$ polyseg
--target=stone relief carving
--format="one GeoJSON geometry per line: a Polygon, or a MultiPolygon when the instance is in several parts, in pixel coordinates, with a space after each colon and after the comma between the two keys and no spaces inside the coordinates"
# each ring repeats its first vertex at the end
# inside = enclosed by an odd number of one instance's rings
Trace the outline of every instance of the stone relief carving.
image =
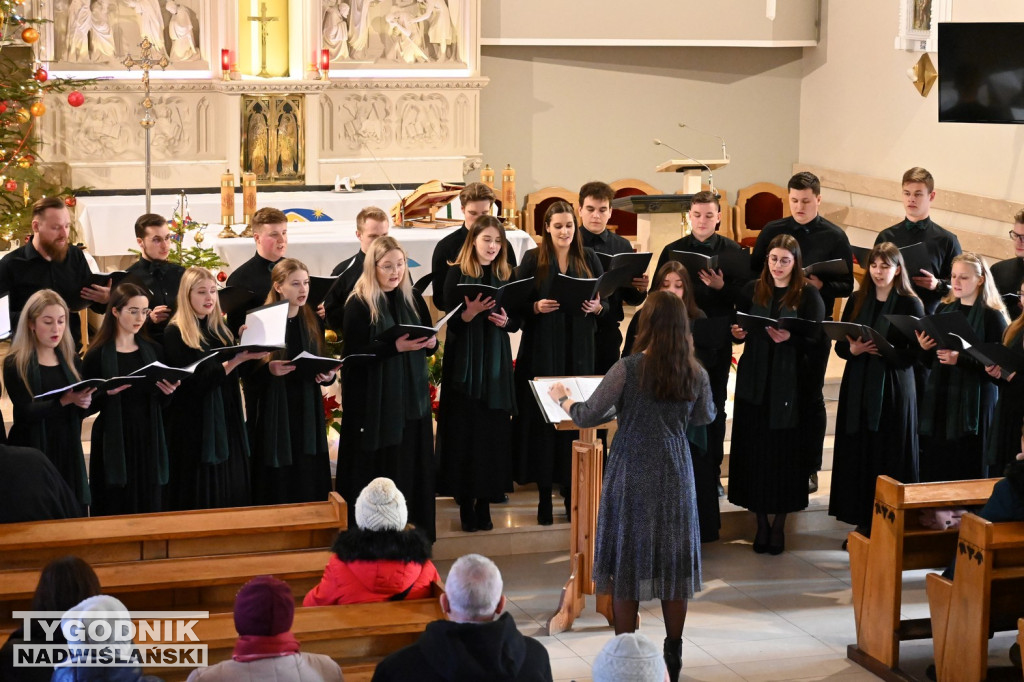
{"type": "Polygon", "coordinates": [[[69,157],[79,159],[111,157],[124,155],[135,147],[135,137],[133,127],[138,128],[137,118],[134,114],[135,105],[129,98],[118,96],[99,96],[89,98],[88,106],[72,112],[68,119],[68,133],[65,137],[69,157]]]}
{"type": "Polygon", "coordinates": [[[433,63],[457,66],[466,63],[466,44],[469,40],[465,18],[468,6],[464,0],[321,0],[323,44],[330,52],[332,62],[354,62],[375,64],[408,65],[433,63]]]}
{"type": "Polygon", "coordinates": [[[357,149],[364,143],[379,147],[387,146],[392,138],[392,127],[388,120],[391,114],[391,105],[383,95],[353,95],[346,96],[342,108],[348,118],[343,125],[344,137],[351,149],[357,149]]]}
{"type": "MultiPolygon", "coordinates": [[[[67,156],[77,160],[117,157],[122,158],[142,158],[145,150],[145,133],[139,122],[143,114],[141,101],[135,96],[102,95],[89,97],[87,106],[74,110],[66,110],[67,135],[64,136],[67,156]]],[[[209,132],[205,129],[210,125],[209,104],[205,97],[198,100],[177,95],[161,95],[153,94],[153,115],[155,122],[151,130],[151,146],[155,158],[179,159],[188,154],[210,152],[196,143],[199,138],[209,139],[209,132]]]]}
{"type": "Polygon", "coordinates": [[[447,143],[449,135],[448,103],[440,94],[423,95],[407,94],[399,98],[396,106],[398,125],[398,143],[404,147],[437,147],[447,143]]]}
{"type": "Polygon", "coordinates": [[[104,67],[121,69],[120,63],[127,54],[137,52],[137,46],[145,36],[152,42],[155,56],[167,55],[173,64],[184,64],[201,60],[201,29],[199,17],[205,15],[204,4],[210,0],[168,0],[162,5],[163,0],[54,0],[53,11],[54,57],[61,66],[104,67]]]}
{"type": "MultiPolygon", "coordinates": [[[[151,144],[155,156],[159,158],[176,158],[193,151],[193,132],[196,127],[194,106],[180,97],[153,97],[154,104],[153,113],[156,120],[151,132],[151,144]]],[[[139,139],[140,149],[144,144],[144,130],[139,139]]],[[[138,111],[140,119],[142,111],[140,106],[138,111]]]]}

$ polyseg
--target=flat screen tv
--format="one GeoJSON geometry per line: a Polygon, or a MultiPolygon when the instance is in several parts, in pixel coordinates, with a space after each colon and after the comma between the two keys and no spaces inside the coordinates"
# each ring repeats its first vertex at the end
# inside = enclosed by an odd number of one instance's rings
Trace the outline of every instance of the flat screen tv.
{"type": "Polygon", "coordinates": [[[943,22],[938,25],[938,48],[939,122],[990,123],[1024,123],[1024,22],[982,23],[943,22]]]}

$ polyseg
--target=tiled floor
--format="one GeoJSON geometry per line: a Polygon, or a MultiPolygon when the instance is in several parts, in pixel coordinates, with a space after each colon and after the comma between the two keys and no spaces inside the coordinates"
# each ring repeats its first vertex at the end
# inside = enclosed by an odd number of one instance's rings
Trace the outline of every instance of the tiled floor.
{"type": "MultiPolygon", "coordinates": [[[[846,531],[833,529],[787,534],[787,551],[778,557],[754,554],[748,541],[738,539],[703,546],[704,590],[690,603],[684,638],[682,679],[720,682],[794,680],[823,680],[847,682],[877,678],[846,658],[846,646],[855,641],[848,558],[839,548],[846,531]]],[[[510,610],[523,633],[540,638],[550,654],[555,680],[589,681],[591,662],[613,633],[603,617],[593,612],[593,598],[571,631],[551,637],[542,636],[544,624],[557,605],[560,590],[568,573],[568,553],[562,552],[496,557],[503,576],[510,610]]],[[[902,644],[902,668],[924,681],[924,670],[931,662],[931,639],[902,644]]],[[[927,615],[924,581],[926,571],[910,573],[904,588],[904,617],[927,615]]],[[[647,601],[641,605],[641,631],[660,645],[664,635],[659,603],[647,601]]],[[[1013,641],[1012,633],[996,636],[990,643],[991,664],[1008,664],[1006,652],[1013,641]]],[[[437,562],[444,576],[452,561],[437,562]]]]}

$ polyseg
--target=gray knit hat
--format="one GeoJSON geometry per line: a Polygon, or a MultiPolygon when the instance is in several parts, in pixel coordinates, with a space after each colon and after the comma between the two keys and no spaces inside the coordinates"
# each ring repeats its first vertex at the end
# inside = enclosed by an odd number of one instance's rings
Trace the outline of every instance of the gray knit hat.
{"type": "Polygon", "coordinates": [[[357,525],[360,529],[372,531],[397,530],[403,530],[408,523],[408,512],[405,498],[402,492],[397,488],[392,480],[384,477],[379,477],[370,482],[361,492],[356,500],[355,515],[357,525]]]}
{"type": "Polygon", "coordinates": [[[592,678],[594,682],[663,682],[667,670],[662,653],[654,643],[644,635],[637,633],[623,633],[608,641],[595,659],[592,668],[592,678]]]}

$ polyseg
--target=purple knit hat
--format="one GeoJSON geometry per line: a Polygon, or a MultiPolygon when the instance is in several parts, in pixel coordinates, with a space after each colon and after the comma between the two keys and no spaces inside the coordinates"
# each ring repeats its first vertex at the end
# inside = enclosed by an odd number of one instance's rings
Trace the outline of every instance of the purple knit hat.
{"type": "Polygon", "coordinates": [[[237,593],[234,606],[234,624],[239,635],[271,636],[287,632],[291,629],[294,616],[294,598],[290,586],[285,582],[270,576],[258,576],[246,583],[237,593]]]}

